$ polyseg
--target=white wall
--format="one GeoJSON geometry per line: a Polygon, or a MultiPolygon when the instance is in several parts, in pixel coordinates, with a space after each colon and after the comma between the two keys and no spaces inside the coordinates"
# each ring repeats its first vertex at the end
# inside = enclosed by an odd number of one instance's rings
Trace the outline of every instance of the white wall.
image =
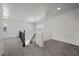
{"type": "MultiPolygon", "coordinates": [[[[55,18],[51,17],[47,19],[47,20],[40,23],[40,24],[44,24],[46,27],[47,28],[43,31],[50,32],[52,33],[52,39],[62,41],[68,43],[74,44],[79,46],[79,8],[77,9],[73,9],[75,10],[70,11],[59,16],[53,17],[55,18]]],[[[51,39],[51,38],[50,37],[50,39],[51,39]]]]}
{"type": "Polygon", "coordinates": [[[36,39],[35,39],[37,44],[42,47],[43,47],[43,41],[45,41],[49,39],[50,38],[52,38],[52,33],[47,31],[46,30],[46,25],[44,24],[37,24],[36,29],[36,39]]]}
{"type": "Polygon", "coordinates": [[[0,4],[0,55],[2,55],[4,50],[3,47],[3,40],[2,37],[3,39],[2,34],[2,4],[0,4]]]}
{"type": "Polygon", "coordinates": [[[19,31],[22,30],[26,30],[26,35],[27,33],[28,32],[32,30],[32,25],[24,22],[12,20],[6,20],[7,26],[7,30],[8,31],[4,32],[4,38],[13,37],[17,37],[19,35],[19,31]]]}

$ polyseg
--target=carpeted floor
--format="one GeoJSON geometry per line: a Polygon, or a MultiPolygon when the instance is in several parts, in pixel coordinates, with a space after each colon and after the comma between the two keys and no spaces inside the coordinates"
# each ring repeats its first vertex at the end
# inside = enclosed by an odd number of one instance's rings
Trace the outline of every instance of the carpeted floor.
{"type": "Polygon", "coordinates": [[[65,43],[51,39],[47,41],[44,42],[44,47],[41,47],[36,44],[36,43],[28,45],[27,47],[22,47],[22,44],[19,38],[12,38],[8,39],[4,39],[4,52],[3,56],[79,56],[79,47],[71,44],[65,43]]]}

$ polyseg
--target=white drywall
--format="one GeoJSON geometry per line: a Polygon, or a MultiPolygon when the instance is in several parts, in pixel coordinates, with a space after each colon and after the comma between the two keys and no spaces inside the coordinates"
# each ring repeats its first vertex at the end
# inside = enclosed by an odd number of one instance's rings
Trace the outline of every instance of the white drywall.
{"type": "MultiPolygon", "coordinates": [[[[73,9],[75,10],[70,11],[59,16],[53,17],[47,17],[47,20],[40,23],[40,24],[44,24],[46,27],[47,28],[43,31],[50,32],[52,33],[52,39],[62,41],[68,43],[74,44],[79,46],[79,8],[77,9],[73,9]]],[[[50,37],[49,39],[51,39],[50,37]]]]}
{"type": "Polygon", "coordinates": [[[26,35],[28,31],[29,33],[31,29],[32,31],[32,27],[31,24],[30,24],[23,22],[12,20],[6,20],[7,26],[7,30],[8,31],[4,32],[4,38],[12,37],[16,37],[19,36],[19,31],[22,30],[26,30],[26,35]]]}
{"type": "Polygon", "coordinates": [[[2,33],[3,35],[2,30],[2,19],[0,14],[0,55],[2,55],[4,50],[3,47],[3,36],[2,33]]]}
{"type": "Polygon", "coordinates": [[[2,55],[4,50],[3,47],[3,40],[2,37],[3,39],[2,34],[2,4],[0,2],[0,55],[2,55]]]}

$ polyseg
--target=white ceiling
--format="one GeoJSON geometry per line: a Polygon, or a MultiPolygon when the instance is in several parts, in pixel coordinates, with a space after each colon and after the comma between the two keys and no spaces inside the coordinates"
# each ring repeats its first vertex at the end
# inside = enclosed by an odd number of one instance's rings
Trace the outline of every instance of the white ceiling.
{"type": "Polygon", "coordinates": [[[4,4],[5,6],[3,7],[7,8],[7,12],[4,12],[8,14],[7,15],[12,19],[16,20],[20,20],[30,22],[37,22],[41,20],[46,17],[52,16],[53,17],[59,15],[63,13],[65,13],[69,11],[74,9],[79,8],[79,4],[75,3],[8,3],[4,4]],[[59,7],[61,7],[61,10],[59,11],[56,9],[59,7]]]}

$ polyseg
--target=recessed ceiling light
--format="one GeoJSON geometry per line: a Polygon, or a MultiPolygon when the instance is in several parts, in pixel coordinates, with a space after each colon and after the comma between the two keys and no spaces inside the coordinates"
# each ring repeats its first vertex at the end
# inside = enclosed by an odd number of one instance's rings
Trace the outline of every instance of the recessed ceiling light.
{"type": "Polygon", "coordinates": [[[61,10],[60,6],[59,8],[58,6],[57,10],[61,10]]]}

